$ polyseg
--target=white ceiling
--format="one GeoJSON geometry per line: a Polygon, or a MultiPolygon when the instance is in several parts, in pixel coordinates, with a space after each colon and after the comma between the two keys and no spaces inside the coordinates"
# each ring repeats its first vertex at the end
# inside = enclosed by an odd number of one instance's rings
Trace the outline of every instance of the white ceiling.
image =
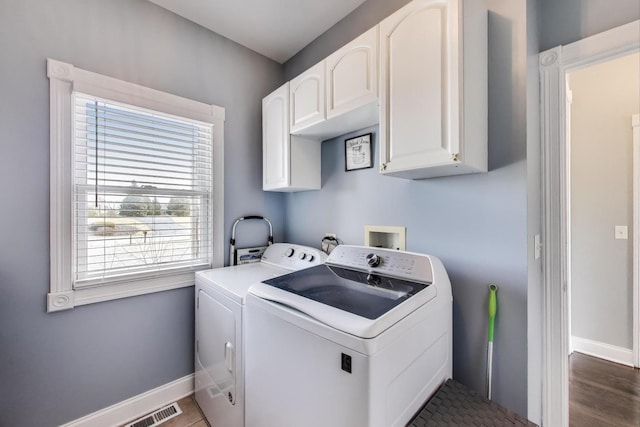
{"type": "Polygon", "coordinates": [[[156,4],[278,62],[283,63],[365,1],[364,0],[203,0],[149,0],[156,4]]]}

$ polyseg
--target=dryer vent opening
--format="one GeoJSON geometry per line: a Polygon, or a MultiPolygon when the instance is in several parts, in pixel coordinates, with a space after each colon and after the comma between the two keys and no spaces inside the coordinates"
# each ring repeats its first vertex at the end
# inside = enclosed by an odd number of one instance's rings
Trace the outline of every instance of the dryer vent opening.
{"type": "Polygon", "coordinates": [[[131,423],[126,425],[125,427],[148,427],[157,426],[181,414],[182,412],[178,404],[175,402],[171,404],[162,408],[131,423]]]}

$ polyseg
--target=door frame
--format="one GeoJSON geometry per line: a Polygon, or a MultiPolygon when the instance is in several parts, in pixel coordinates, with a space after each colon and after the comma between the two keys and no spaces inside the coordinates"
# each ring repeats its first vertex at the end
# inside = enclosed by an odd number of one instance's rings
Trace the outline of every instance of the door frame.
{"type": "Polygon", "coordinates": [[[640,367],[640,114],[634,114],[631,119],[631,123],[633,134],[633,184],[632,189],[633,193],[633,323],[633,341],[634,363],[634,367],[640,367]]]}
{"type": "MultiPolygon", "coordinates": [[[[564,46],[558,46],[540,53],[539,58],[541,101],[542,211],[543,273],[542,293],[543,321],[542,328],[543,339],[542,360],[542,425],[547,426],[568,426],[569,411],[568,380],[568,355],[569,347],[567,281],[567,185],[566,95],[566,79],[567,73],[584,67],[640,51],[640,20],[627,24],[564,46]]],[[[634,342],[634,356],[639,357],[637,338],[634,342]]]]}

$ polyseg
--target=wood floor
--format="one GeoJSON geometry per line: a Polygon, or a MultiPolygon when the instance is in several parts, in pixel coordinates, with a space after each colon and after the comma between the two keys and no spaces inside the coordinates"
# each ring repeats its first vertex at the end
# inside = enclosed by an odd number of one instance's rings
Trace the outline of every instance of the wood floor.
{"type": "Polygon", "coordinates": [[[571,427],[607,427],[640,426],[640,370],[617,364],[574,352],[570,358],[569,389],[570,405],[570,413],[569,418],[571,427]]]}

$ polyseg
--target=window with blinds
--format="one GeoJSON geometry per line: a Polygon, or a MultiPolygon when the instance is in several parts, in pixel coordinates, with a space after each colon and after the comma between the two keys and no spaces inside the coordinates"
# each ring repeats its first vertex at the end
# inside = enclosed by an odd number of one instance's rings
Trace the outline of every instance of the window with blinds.
{"type": "Polygon", "coordinates": [[[175,272],[179,273],[211,267],[212,261],[212,125],[90,96],[75,92],[73,96],[74,196],[73,231],[74,288],[175,272]]]}

